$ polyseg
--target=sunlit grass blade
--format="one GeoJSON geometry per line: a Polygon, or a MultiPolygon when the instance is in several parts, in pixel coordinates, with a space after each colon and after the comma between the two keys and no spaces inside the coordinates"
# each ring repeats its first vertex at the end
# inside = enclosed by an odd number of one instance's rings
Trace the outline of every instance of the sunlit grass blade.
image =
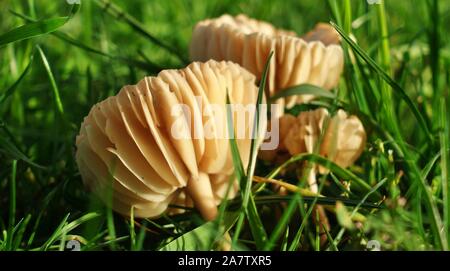
{"type": "Polygon", "coordinates": [[[164,251],[208,251],[212,249],[217,236],[221,236],[225,232],[229,230],[231,226],[235,224],[238,217],[238,213],[230,212],[226,212],[224,218],[224,226],[223,230],[218,229],[215,221],[210,221],[180,236],[174,240],[160,248],[159,250],[164,251]]]}
{"type": "Polygon", "coordinates": [[[447,99],[442,99],[440,105],[440,116],[439,120],[440,130],[439,136],[440,140],[441,165],[441,175],[443,202],[444,231],[447,236],[450,247],[450,238],[448,238],[450,231],[450,177],[449,173],[450,165],[450,134],[449,121],[448,114],[447,99]]]}
{"type": "MultiPolygon", "coordinates": [[[[247,214],[251,230],[255,238],[258,247],[262,247],[265,240],[264,239],[267,235],[256,208],[254,200],[250,195],[246,196],[251,190],[251,185],[252,181],[245,172],[244,169],[235,138],[233,121],[230,106],[227,106],[227,125],[230,138],[230,145],[235,173],[240,185],[241,193],[243,199],[241,212],[238,219],[235,232],[232,241],[232,247],[237,246],[237,241],[241,231],[245,216],[247,214]],[[250,188],[249,192],[246,190],[250,188]]],[[[227,93],[227,105],[231,105],[231,102],[227,93]]],[[[258,107],[261,102],[258,95],[259,104],[257,102],[258,107]]],[[[254,121],[260,121],[256,116],[254,121]]],[[[261,88],[259,94],[262,95],[261,88]]],[[[253,149],[254,153],[258,150],[253,149]]],[[[249,154],[252,155],[252,149],[249,154]]],[[[252,161],[251,158],[249,164],[252,161]]],[[[257,161],[253,161],[254,164],[257,161]]]]}
{"type": "MultiPolygon", "coordinates": [[[[119,55],[119,56],[104,52],[98,49],[84,43],[78,40],[63,32],[59,31],[55,31],[50,34],[65,42],[83,50],[87,52],[95,54],[130,65],[147,71],[151,73],[156,73],[163,69],[163,68],[147,59],[144,59],[147,61],[141,61],[127,56],[123,56],[119,55]]],[[[9,11],[14,15],[19,17],[29,22],[34,22],[36,21],[32,18],[14,11],[9,11]]]]}
{"type": "Polygon", "coordinates": [[[68,222],[68,217],[69,219],[70,214],[67,214],[53,233],[40,249],[43,250],[48,250],[52,244],[64,235],[69,233],[76,228],[86,222],[99,216],[99,214],[94,212],[91,212],[86,214],[75,220],[71,222],[68,222]]]}
{"type": "Polygon", "coordinates": [[[287,227],[281,244],[280,249],[281,251],[285,251],[287,250],[289,235],[289,227],[287,227]]]}
{"type": "MultiPolygon", "coordinates": [[[[246,184],[246,178],[244,169],[237,144],[235,138],[233,119],[231,110],[230,106],[227,106],[227,123],[228,133],[230,138],[229,143],[230,141],[230,146],[233,163],[234,169],[234,173],[239,183],[241,193],[245,190],[246,184]]],[[[242,229],[243,224],[245,217],[245,212],[241,208],[241,212],[238,215],[238,217],[232,241],[232,247],[235,247],[240,234],[242,229]]],[[[232,105],[227,91],[226,102],[227,105],[232,105]]]]}
{"type": "Polygon", "coordinates": [[[253,182],[253,178],[256,164],[257,156],[259,149],[259,145],[261,141],[261,125],[260,121],[261,117],[266,117],[261,115],[261,108],[265,91],[267,77],[270,61],[273,56],[273,52],[271,52],[266,60],[265,66],[260,83],[258,91],[257,101],[255,105],[256,106],[255,115],[253,122],[252,138],[250,151],[249,164],[247,169],[245,190],[244,190],[242,206],[246,211],[253,236],[256,242],[257,248],[262,250],[267,240],[267,234],[263,225],[254,201],[251,194],[251,186],[253,182]]]}
{"type": "Polygon", "coordinates": [[[69,16],[57,18],[42,20],[36,22],[30,23],[24,25],[11,30],[8,32],[0,36],[0,47],[6,44],[23,40],[31,38],[53,32],[67,23],[77,12],[80,6],[74,4],[69,16]]]}
{"type": "Polygon", "coordinates": [[[59,89],[57,85],[52,71],[50,67],[50,65],[43,51],[40,46],[37,46],[37,49],[40,55],[43,64],[49,78],[53,93],[56,106],[59,113],[62,117],[64,114],[64,108],[61,100],[60,93],[59,89]]]}
{"type": "Polygon", "coordinates": [[[61,17],[63,18],[58,18],[45,20],[27,24],[12,30],[0,36],[0,46],[13,42],[15,42],[27,39],[55,31],[62,26],[67,22],[67,17],[61,17]]]}
{"type": "Polygon", "coordinates": [[[273,178],[284,168],[291,164],[296,162],[307,161],[313,161],[318,164],[327,168],[341,178],[348,180],[353,180],[358,186],[367,191],[372,190],[369,184],[350,171],[339,166],[333,162],[319,155],[310,153],[303,153],[294,156],[289,159],[270,173],[266,178],[273,178]]]}
{"type": "Polygon", "coordinates": [[[261,139],[261,129],[260,124],[261,112],[261,108],[266,86],[266,82],[270,61],[273,55],[273,52],[271,52],[268,57],[266,61],[264,70],[261,79],[258,91],[257,101],[255,105],[255,116],[253,120],[252,138],[250,152],[249,163],[246,176],[247,177],[245,189],[243,199],[243,203],[244,209],[247,205],[246,202],[250,196],[251,188],[257,157],[259,146],[261,139]]]}
{"type": "MultiPolygon", "coordinates": [[[[230,138],[229,142],[233,161],[234,170],[234,174],[235,174],[238,181],[239,182],[241,191],[243,191],[245,187],[245,173],[244,169],[235,137],[234,127],[232,113],[230,106],[227,106],[227,125],[228,133],[230,138]]],[[[227,91],[227,95],[226,100],[227,105],[231,105],[231,102],[227,91]]]]}
{"type": "Polygon", "coordinates": [[[271,97],[270,96],[270,101],[273,102],[280,98],[296,95],[313,95],[317,97],[322,97],[327,98],[334,99],[337,97],[336,96],[333,92],[329,91],[317,86],[309,84],[303,84],[295,86],[294,86],[280,91],[271,97]]]}

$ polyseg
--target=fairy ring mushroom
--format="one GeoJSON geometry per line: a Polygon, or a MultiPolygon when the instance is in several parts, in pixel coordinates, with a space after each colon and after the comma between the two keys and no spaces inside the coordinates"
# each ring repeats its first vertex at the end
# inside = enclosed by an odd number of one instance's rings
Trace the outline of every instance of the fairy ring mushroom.
{"type": "MultiPolygon", "coordinates": [[[[288,152],[291,156],[303,153],[315,153],[316,148],[318,154],[332,161],[341,167],[346,168],[352,165],[359,157],[362,153],[364,149],[367,137],[363,125],[359,119],[353,115],[349,115],[343,110],[338,110],[334,116],[330,116],[329,112],[325,108],[320,108],[315,110],[302,112],[296,117],[288,114],[284,115],[280,118],[280,144],[278,149],[265,153],[260,157],[265,160],[274,160],[279,153],[288,152]],[[319,146],[317,146],[320,137],[323,132],[323,136],[319,146]],[[324,128],[326,119],[328,122],[324,128]]],[[[311,169],[307,178],[311,191],[317,193],[318,189],[316,181],[316,175],[317,171],[322,174],[326,173],[327,169],[321,166],[316,166],[311,169]]]]}
{"type": "MultiPolygon", "coordinates": [[[[107,188],[112,190],[112,209],[124,215],[129,215],[132,207],[136,217],[156,217],[166,211],[171,203],[186,206],[195,206],[206,220],[215,219],[217,212],[217,206],[226,195],[230,198],[234,197],[238,190],[238,183],[233,179],[234,169],[228,139],[218,132],[227,130],[226,114],[221,114],[207,108],[215,107],[224,111],[227,91],[232,104],[240,104],[244,106],[256,103],[258,91],[255,82],[255,76],[237,64],[231,62],[210,60],[206,62],[195,62],[181,70],[164,70],[155,77],[146,77],[135,85],[124,86],[117,95],[106,99],[93,106],[81,125],[80,132],[76,139],[76,161],[84,183],[108,204],[107,188]]],[[[244,168],[248,165],[251,140],[250,135],[236,140],[244,168]]],[[[252,121],[247,121],[242,128],[235,125],[235,129],[251,129],[253,125],[252,121]]]]}
{"type": "MultiPolygon", "coordinates": [[[[337,86],[343,67],[343,52],[339,44],[339,36],[332,26],[320,22],[312,31],[299,38],[294,32],[278,29],[268,23],[250,18],[242,14],[233,17],[226,14],[217,18],[200,21],[195,25],[190,46],[190,56],[193,61],[204,61],[208,59],[227,60],[240,64],[255,75],[260,81],[265,63],[271,51],[275,53],[269,64],[268,85],[271,96],[281,90],[300,84],[309,83],[329,90],[337,86]]],[[[289,108],[297,104],[307,102],[313,99],[313,95],[298,95],[280,99],[276,102],[289,108]]],[[[282,112],[276,112],[279,117],[282,112]]]]}

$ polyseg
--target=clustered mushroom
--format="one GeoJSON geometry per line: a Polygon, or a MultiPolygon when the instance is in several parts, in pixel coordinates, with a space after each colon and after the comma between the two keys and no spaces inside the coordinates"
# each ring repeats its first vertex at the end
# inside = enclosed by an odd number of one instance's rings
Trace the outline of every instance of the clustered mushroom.
{"type": "MultiPolygon", "coordinates": [[[[108,194],[106,189],[112,189],[112,209],[127,216],[133,207],[135,217],[156,217],[163,213],[171,203],[183,206],[195,206],[206,220],[211,220],[216,216],[217,206],[229,190],[228,198],[235,197],[239,186],[233,178],[233,165],[230,152],[229,140],[218,133],[220,129],[227,131],[227,123],[226,114],[221,114],[207,109],[209,105],[214,105],[225,111],[227,91],[232,104],[255,105],[257,98],[257,88],[255,84],[255,76],[236,64],[231,62],[210,60],[204,63],[195,62],[180,70],[164,70],[155,77],[146,77],[136,85],[126,86],[116,95],[94,105],[81,125],[80,132],[76,139],[76,160],[84,183],[108,203],[108,194]],[[200,120],[200,125],[193,125],[188,120],[200,120]],[[182,110],[173,110],[178,105],[184,106],[182,110]],[[180,132],[183,136],[177,135],[173,132],[180,132]]],[[[248,136],[236,139],[243,165],[247,168],[251,138],[248,136]]],[[[244,129],[251,129],[253,122],[247,121],[244,129]]]]}
{"type": "MultiPolygon", "coordinates": [[[[253,19],[241,14],[234,17],[225,14],[217,18],[200,21],[195,26],[190,47],[190,56],[193,61],[204,61],[209,59],[224,60],[229,60],[240,64],[254,74],[260,81],[265,63],[271,51],[275,53],[270,62],[268,77],[268,83],[271,96],[281,90],[297,85],[308,83],[327,89],[332,89],[337,85],[343,68],[343,52],[339,44],[339,35],[330,25],[322,23],[317,25],[314,29],[303,37],[299,37],[293,32],[275,28],[271,24],[253,19]]],[[[278,100],[277,103],[289,108],[297,104],[309,101],[314,97],[310,95],[297,95],[278,100]]]]}
{"type": "MultiPolygon", "coordinates": [[[[236,195],[239,187],[234,177],[234,169],[230,151],[229,139],[218,132],[227,131],[226,96],[228,92],[232,105],[255,105],[257,98],[257,80],[261,79],[264,66],[270,52],[275,52],[269,64],[268,87],[271,96],[282,89],[305,83],[313,84],[326,89],[332,89],[337,85],[343,68],[343,52],[339,44],[339,36],[329,24],[320,24],[302,37],[298,37],[294,32],[278,29],[265,22],[255,20],[243,15],[236,16],[224,15],[218,18],[201,21],[195,26],[189,53],[194,63],[181,70],[164,70],[155,77],[146,77],[135,85],[123,87],[118,94],[94,105],[81,125],[80,132],[76,139],[76,160],[84,183],[108,204],[112,198],[112,208],[121,214],[129,215],[133,207],[135,217],[155,217],[170,209],[173,214],[180,211],[169,208],[169,204],[197,208],[206,220],[213,220],[217,214],[217,206],[225,197],[232,198],[236,195]],[[210,105],[215,105],[222,113],[206,109],[210,105]],[[182,104],[181,110],[173,110],[182,104]],[[196,125],[196,120],[200,120],[200,125],[196,125]]],[[[304,112],[295,117],[287,114],[280,117],[280,144],[277,150],[261,152],[260,158],[272,159],[282,151],[290,155],[317,152],[343,167],[351,165],[360,155],[365,145],[366,135],[360,120],[340,110],[332,117],[325,108],[304,112]],[[323,143],[316,147],[318,139],[323,132],[323,143]],[[324,120],[329,120],[327,128],[324,132],[324,120]]],[[[253,116],[246,117],[245,127],[239,127],[233,112],[234,130],[246,129],[245,137],[236,139],[241,159],[245,169],[248,165],[253,122],[253,116]]],[[[280,105],[288,107],[311,100],[311,94],[284,98],[277,101],[280,105]]],[[[312,169],[308,177],[311,190],[317,192],[316,171],[323,173],[325,169],[318,166],[312,169]]]]}
{"type": "MultiPolygon", "coordinates": [[[[280,153],[287,152],[291,155],[303,153],[316,153],[332,161],[341,167],[346,168],[353,164],[359,157],[364,150],[366,139],[366,134],[363,126],[360,120],[354,115],[349,115],[343,110],[338,110],[334,116],[330,116],[329,112],[325,108],[320,108],[315,110],[302,112],[296,117],[288,114],[283,115],[280,120],[280,145],[275,151],[267,152],[262,157],[267,160],[272,160],[280,153]],[[322,139],[319,146],[319,140],[322,134],[322,139]]],[[[312,191],[318,193],[318,187],[316,183],[316,174],[317,170],[323,174],[327,171],[324,167],[318,166],[311,169],[308,176],[308,182],[312,191]]]]}

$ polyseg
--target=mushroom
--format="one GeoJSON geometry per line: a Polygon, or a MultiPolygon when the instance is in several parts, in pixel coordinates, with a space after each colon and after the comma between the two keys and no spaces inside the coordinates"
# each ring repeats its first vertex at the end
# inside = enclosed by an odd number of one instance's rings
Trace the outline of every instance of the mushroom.
{"type": "MultiPolygon", "coordinates": [[[[300,113],[293,123],[291,121],[291,127],[283,139],[284,147],[292,156],[301,153],[314,153],[316,148],[319,155],[325,157],[340,166],[346,168],[353,164],[359,157],[364,150],[366,139],[366,134],[363,126],[360,120],[354,115],[349,116],[344,110],[338,110],[335,115],[331,117],[326,109],[320,108],[313,111],[309,111],[300,113]],[[316,146],[322,132],[323,136],[320,146],[316,146]],[[324,132],[325,120],[328,120],[328,124],[324,132]]],[[[316,168],[309,171],[308,180],[311,190],[316,193],[319,191],[316,183],[316,168]]],[[[328,171],[324,168],[318,165],[319,172],[323,174],[328,171]]]]}
{"type": "MultiPolygon", "coordinates": [[[[337,86],[343,67],[343,50],[338,44],[339,36],[335,30],[327,24],[318,24],[314,30],[308,33],[303,38],[296,36],[295,32],[278,29],[268,23],[249,18],[242,14],[235,17],[226,14],[214,19],[209,19],[198,22],[194,28],[190,49],[191,59],[195,61],[204,61],[208,59],[229,60],[240,64],[254,74],[260,81],[265,63],[271,51],[275,53],[270,62],[268,77],[268,86],[271,95],[286,88],[301,84],[308,83],[327,89],[331,89],[337,86]]],[[[299,103],[307,102],[313,99],[313,95],[298,95],[280,99],[276,102],[289,108],[299,103]]],[[[276,112],[279,117],[282,112],[276,112]]]]}
{"type": "MultiPolygon", "coordinates": [[[[276,163],[282,162],[288,159],[289,154],[287,150],[284,142],[284,138],[285,138],[296,121],[296,117],[289,114],[285,114],[281,117],[276,119],[278,122],[278,131],[275,131],[275,135],[279,138],[277,147],[273,149],[259,149],[258,156],[261,160],[276,163]]],[[[271,123],[270,121],[268,124],[269,129],[271,129],[270,125],[271,123]]]]}
{"type": "MultiPolygon", "coordinates": [[[[234,170],[228,138],[223,132],[227,133],[226,96],[227,90],[231,103],[244,106],[256,104],[258,91],[255,82],[255,76],[237,64],[231,62],[210,60],[204,63],[195,62],[180,70],[164,70],[155,77],[146,77],[135,85],[123,87],[119,93],[93,106],[81,125],[80,132],[76,139],[76,160],[84,183],[108,203],[108,189],[112,190],[112,208],[121,214],[129,215],[132,207],[136,217],[156,217],[163,213],[171,203],[186,206],[195,206],[206,220],[213,220],[217,213],[217,206],[225,196],[230,184],[228,198],[235,197],[239,187],[233,176],[234,170]]],[[[236,140],[244,167],[248,166],[251,139],[249,135],[236,140]]],[[[240,126],[234,125],[234,129],[251,129],[253,125],[252,118],[247,118],[249,121],[240,126]]]]}
{"type": "Polygon", "coordinates": [[[330,24],[324,23],[317,23],[313,30],[302,36],[304,40],[309,42],[314,41],[319,41],[323,43],[325,45],[335,44],[339,44],[341,39],[339,34],[330,24]]]}
{"type": "MultiPolygon", "coordinates": [[[[359,157],[364,149],[366,140],[366,134],[363,126],[360,120],[354,115],[349,116],[344,110],[338,110],[332,118],[326,109],[320,108],[315,110],[302,112],[296,117],[288,114],[283,115],[279,120],[279,139],[280,143],[277,149],[273,150],[260,151],[259,156],[262,160],[271,161],[275,161],[279,158],[286,160],[286,153],[290,156],[296,155],[302,153],[313,153],[316,151],[320,155],[332,161],[341,167],[346,168],[353,164],[359,157]],[[316,146],[320,137],[323,132],[323,137],[320,146],[316,146]],[[324,132],[325,120],[328,120],[328,124],[324,132]]],[[[311,169],[308,176],[308,180],[311,190],[316,193],[318,192],[316,181],[316,176],[317,168],[322,175],[328,171],[321,165],[311,169]]]]}

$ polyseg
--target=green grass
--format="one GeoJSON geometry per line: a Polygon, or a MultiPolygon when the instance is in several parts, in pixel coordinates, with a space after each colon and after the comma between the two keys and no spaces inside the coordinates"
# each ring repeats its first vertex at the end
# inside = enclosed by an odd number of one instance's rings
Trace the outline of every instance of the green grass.
{"type": "Polygon", "coordinates": [[[63,1],[3,0],[0,4],[3,13],[0,22],[0,250],[65,250],[67,240],[79,240],[82,250],[201,250],[218,249],[228,242],[235,250],[365,250],[369,240],[378,240],[382,250],[448,250],[450,246],[450,104],[449,100],[450,64],[450,36],[446,27],[450,22],[450,3],[437,0],[387,1],[381,5],[369,5],[364,1],[337,0],[319,1],[254,0],[168,1],[83,0],[81,6],[70,6],[63,1]],[[332,113],[341,108],[360,117],[368,133],[368,142],[363,154],[354,166],[345,169],[315,154],[299,154],[280,166],[257,160],[254,146],[247,173],[242,167],[235,142],[231,140],[236,175],[241,182],[241,196],[221,204],[218,220],[205,223],[196,211],[170,217],[165,215],[155,219],[142,219],[119,216],[85,191],[74,159],[75,139],[81,122],[93,104],[117,93],[123,85],[133,84],[146,75],[155,75],[162,69],[184,67],[188,62],[188,47],[192,28],[197,21],[224,13],[242,13],[300,33],[308,31],[317,22],[332,22],[341,35],[345,58],[345,68],[340,84],[333,93],[308,85],[297,86],[284,91],[278,95],[313,94],[319,98],[308,104],[295,107],[288,112],[294,114],[317,107],[327,107],[332,113]],[[300,163],[319,164],[330,169],[330,173],[319,177],[321,198],[295,192],[285,196],[276,194],[268,184],[250,182],[253,176],[280,179],[304,189],[306,172],[284,171],[300,163]],[[320,225],[313,223],[317,203],[326,206],[330,227],[321,239],[320,225]]]}

